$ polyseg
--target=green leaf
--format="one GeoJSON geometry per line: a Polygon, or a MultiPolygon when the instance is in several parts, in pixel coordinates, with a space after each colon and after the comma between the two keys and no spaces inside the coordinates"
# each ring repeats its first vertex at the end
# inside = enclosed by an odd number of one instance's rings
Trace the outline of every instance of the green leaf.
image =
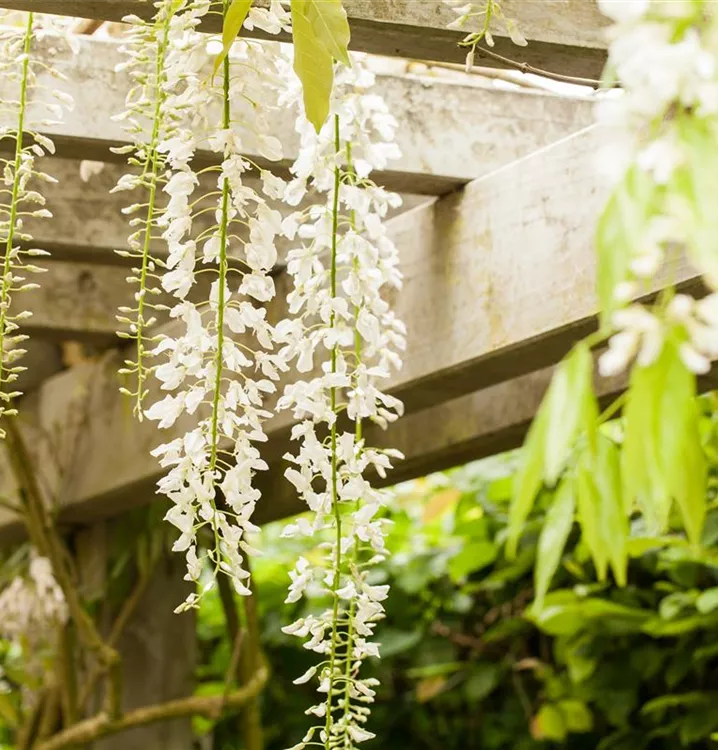
{"type": "Polygon", "coordinates": [[[254,0],[233,0],[224,18],[222,34],[223,49],[215,59],[213,71],[214,76],[227,56],[232,45],[238,36],[254,0]]]}
{"type": "Polygon", "coordinates": [[[707,614],[717,609],[718,609],[718,588],[711,588],[701,593],[696,602],[696,609],[702,614],[707,614]]]}
{"type": "Polygon", "coordinates": [[[380,649],[382,657],[389,658],[412,649],[417,646],[421,639],[423,634],[421,630],[417,629],[410,631],[405,631],[392,628],[384,628],[381,633],[380,644],[380,649]]]}
{"type": "Polygon", "coordinates": [[[717,693],[693,691],[688,693],[667,695],[662,696],[653,699],[645,703],[642,707],[640,713],[645,716],[657,713],[661,714],[670,708],[702,705],[714,702],[718,696],[717,693]]]}
{"type": "Polygon", "coordinates": [[[583,455],[577,469],[576,494],[578,517],[582,533],[582,540],[588,549],[596,569],[596,573],[599,581],[605,581],[608,567],[608,555],[602,531],[601,510],[601,503],[597,485],[595,479],[595,470],[593,464],[593,457],[588,454],[583,455]]]}
{"type": "Polygon", "coordinates": [[[645,171],[633,167],[628,171],[611,196],[597,225],[596,245],[598,258],[597,279],[598,294],[600,302],[602,327],[609,324],[613,313],[617,307],[615,292],[617,285],[629,279],[630,263],[635,250],[643,244],[649,220],[654,212],[656,192],[655,183],[645,171]]]}
{"type": "Polygon", "coordinates": [[[672,194],[674,215],[680,215],[684,226],[688,229],[687,253],[690,260],[703,275],[707,276],[710,284],[718,284],[718,215],[714,209],[715,196],[718,192],[718,153],[715,148],[716,136],[714,128],[696,118],[684,116],[678,120],[681,141],[686,147],[686,163],[673,175],[675,188],[672,194]]]}
{"type": "Polygon", "coordinates": [[[652,618],[645,623],[642,630],[647,634],[655,638],[666,637],[674,637],[679,636],[699,630],[715,628],[717,621],[715,615],[711,614],[702,615],[701,614],[673,620],[665,620],[660,617],[656,617],[652,618]]]}
{"type": "Polygon", "coordinates": [[[294,69],[302,84],[303,90],[303,98],[306,116],[318,133],[328,116],[334,76],[332,55],[317,35],[307,15],[310,0],[291,0],[294,53],[294,69]]]}
{"type": "Polygon", "coordinates": [[[574,521],[575,499],[575,493],[573,483],[566,479],[560,485],[547,516],[539,538],[536,564],[534,577],[535,585],[535,605],[539,610],[542,606],[552,579],[558,567],[574,521]]]}
{"type": "Polygon", "coordinates": [[[459,582],[465,579],[468,575],[489,565],[494,562],[498,554],[498,548],[494,543],[486,540],[478,540],[468,543],[450,560],[448,568],[451,579],[455,582],[459,582]]]}
{"type": "Polygon", "coordinates": [[[537,715],[534,717],[531,728],[531,733],[535,740],[548,740],[563,741],[567,733],[567,729],[563,714],[557,706],[549,703],[542,705],[537,715]]]}
{"type": "Polygon", "coordinates": [[[627,581],[627,570],[628,560],[627,543],[629,531],[629,521],[623,502],[619,463],[619,454],[617,446],[610,440],[600,436],[597,443],[596,470],[596,484],[599,502],[599,516],[601,527],[603,549],[612,569],[616,581],[619,586],[625,586],[627,581]]]}
{"type": "Polygon", "coordinates": [[[676,500],[689,541],[699,545],[706,511],[707,465],[701,441],[695,377],[684,365],[678,352],[679,342],[670,337],[664,344],[660,357],[648,367],[636,366],[633,371],[624,414],[625,436],[622,453],[623,484],[628,506],[637,501],[650,523],[661,531],[667,527],[672,500],[676,500]]]}
{"type": "Polygon", "coordinates": [[[507,541],[506,554],[509,559],[515,558],[519,539],[523,526],[531,511],[537,494],[541,488],[545,453],[545,446],[548,418],[547,399],[545,398],[535,419],[530,428],[522,453],[522,461],[515,480],[513,496],[509,511],[509,521],[507,531],[507,541]]]}
{"type": "Polygon", "coordinates": [[[547,419],[544,467],[544,478],[547,485],[554,486],[571,452],[575,438],[583,422],[591,421],[591,415],[595,415],[596,410],[591,410],[593,360],[588,346],[581,342],[562,362],[553,378],[546,398],[548,415],[547,419]]]}
{"type": "Polygon", "coordinates": [[[18,712],[10,694],[4,693],[0,693],[0,718],[4,723],[13,728],[17,727],[19,722],[18,712]]]}
{"type": "Polygon", "coordinates": [[[560,701],[558,707],[562,714],[568,731],[572,733],[583,733],[590,732],[593,728],[593,716],[586,704],[581,701],[572,699],[560,701]]]}
{"type": "Polygon", "coordinates": [[[473,702],[479,702],[488,696],[498,684],[499,680],[499,668],[497,664],[486,662],[480,662],[472,668],[471,673],[464,686],[464,691],[467,698],[473,702]]]}
{"type": "Polygon", "coordinates": [[[321,42],[332,57],[349,67],[351,64],[348,53],[348,47],[350,39],[350,30],[346,12],[340,0],[306,0],[305,14],[311,25],[316,39],[321,42]]]}
{"type": "Polygon", "coordinates": [[[572,590],[559,590],[551,592],[546,596],[543,609],[539,610],[533,607],[526,615],[538,628],[550,635],[574,635],[586,628],[594,625],[599,629],[615,633],[628,633],[641,631],[642,627],[651,616],[651,611],[630,607],[600,598],[581,598],[572,590]]]}

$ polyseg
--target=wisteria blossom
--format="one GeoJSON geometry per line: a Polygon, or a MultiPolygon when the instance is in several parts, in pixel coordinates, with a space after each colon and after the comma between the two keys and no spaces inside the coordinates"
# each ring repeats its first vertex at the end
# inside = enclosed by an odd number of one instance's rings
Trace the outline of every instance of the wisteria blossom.
{"type": "MultiPolygon", "coordinates": [[[[163,69],[165,81],[164,108],[183,114],[155,147],[168,167],[161,184],[168,201],[155,220],[168,251],[159,286],[178,300],[169,312],[176,333],[162,332],[150,354],[157,358],[153,373],[167,395],[150,406],[145,415],[163,428],[172,428],[184,414],[194,426],[153,452],[168,471],[158,487],[173,503],[166,517],[181,533],[173,548],[187,555],[187,580],[198,582],[207,560],[214,572],[229,575],[238,594],[249,594],[244,556],[256,552],[245,536],[257,528],[250,519],[260,494],[254,485],[255,474],[267,468],[257,445],[266,441],[263,423],[272,415],[264,406],[287,364],[274,350],[275,331],[267,319],[265,304],[275,296],[271,272],[277,259],[276,238],[281,229],[281,214],[267,203],[276,191],[274,179],[262,170],[258,190],[245,177],[255,166],[245,154],[256,153],[271,161],[282,158],[281,144],[270,132],[268,117],[276,107],[284,80],[278,72],[279,45],[239,42],[214,77],[205,37],[193,28],[210,8],[207,0],[194,0],[183,5],[184,13],[170,20],[163,69]],[[198,537],[202,529],[209,533],[205,553],[198,537]],[[196,167],[200,150],[209,166],[196,167]]],[[[289,16],[277,4],[250,15],[249,22],[277,31],[286,25],[289,16]]],[[[213,578],[198,592],[193,593],[179,609],[196,605],[203,592],[213,585],[213,578]]],[[[149,38],[156,49],[156,36],[149,38]]]]}
{"type": "MultiPolygon", "coordinates": [[[[601,154],[601,166],[617,184],[599,233],[599,254],[610,259],[603,264],[620,270],[613,275],[612,325],[619,330],[601,360],[601,371],[608,376],[623,371],[636,356],[639,365],[649,365],[657,359],[667,338],[677,338],[683,363],[694,373],[706,373],[716,352],[715,316],[701,314],[683,295],[672,301],[664,295],[655,306],[640,306],[630,301],[651,287],[656,276],[664,271],[669,277],[683,252],[713,290],[718,288],[718,240],[706,223],[714,209],[708,205],[718,186],[715,167],[718,162],[718,28],[705,2],[650,2],[646,0],[601,0],[599,6],[616,23],[610,30],[609,74],[620,81],[622,89],[604,96],[598,106],[599,119],[611,134],[610,144],[601,154]],[[630,246],[619,245],[611,233],[613,227],[631,238],[630,246]]],[[[700,310],[712,310],[716,303],[710,299],[700,305],[700,310]]]]}
{"type": "MultiPolygon", "coordinates": [[[[26,224],[34,219],[51,217],[51,213],[45,206],[46,201],[40,191],[42,182],[55,182],[54,178],[37,168],[37,158],[56,152],[52,141],[39,131],[60,120],[65,109],[72,106],[72,99],[67,94],[48,85],[52,78],[62,77],[45,62],[41,64],[33,60],[33,41],[42,37],[65,36],[63,29],[58,30],[46,20],[31,13],[26,15],[24,27],[3,23],[11,19],[0,16],[0,114],[7,125],[0,127],[0,142],[5,142],[11,155],[0,157],[2,180],[0,187],[0,241],[3,247],[2,279],[0,286],[0,416],[11,416],[16,413],[10,402],[19,395],[12,385],[25,368],[16,363],[26,351],[21,346],[28,336],[17,332],[22,323],[31,316],[32,312],[16,309],[14,298],[17,293],[37,288],[37,283],[28,281],[27,276],[45,270],[33,264],[34,259],[48,254],[45,250],[34,248],[26,224]],[[28,109],[31,97],[35,100],[32,119],[28,109]]],[[[0,428],[0,437],[5,437],[5,431],[0,428]]]]}
{"type": "MultiPolygon", "coordinates": [[[[148,360],[148,330],[156,321],[159,271],[166,266],[154,253],[153,240],[160,232],[165,212],[173,209],[172,202],[167,207],[162,200],[162,191],[167,183],[167,153],[161,146],[178,136],[186,119],[191,116],[191,102],[178,99],[179,88],[185,89],[187,80],[197,71],[198,56],[186,45],[207,5],[187,9],[185,0],[160,0],[155,3],[156,17],[149,22],[132,15],[124,19],[131,27],[128,41],[120,48],[127,60],[118,66],[117,72],[127,74],[131,83],[126,99],[126,110],[113,118],[124,124],[132,144],[114,149],[117,153],[128,153],[133,172],[123,175],[112,192],[130,191],[138,201],[124,209],[124,213],[133,217],[130,222],[132,229],[126,248],[117,251],[119,255],[133,259],[136,263],[129,278],[134,304],[122,307],[118,319],[127,329],[119,332],[120,337],[135,340],[135,356],[120,372],[132,380],[130,388],[124,385],[122,391],[133,397],[135,414],[142,420],[142,404],[147,392],[146,382],[152,368],[148,360]]],[[[194,45],[200,47],[198,37],[194,45]]]]}
{"type": "Polygon", "coordinates": [[[47,642],[53,640],[55,628],[67,621],[68,611],[63,593],[54,577],[50,560],[33,553],[28,568],[27,576],[16,576],[0,593],[0,636],[13,642],[38,645],[42,641],[47,642]]]}
{"type": "MultiPolygon", "coordinates": [[[[374,76],[357,64],[338,73],[330,118],[319,134],[303,117],[297,124],[302,146],[283,196],[288,203],[298,203],[309,187],[326,198],[284,219],[283,232],[296,244],[287,256],[287,269],[294,283],[287,301],[290,318],[276,325],[275,340],[303,378],[286,386],[277,408],[290,411],[297,422],[291,433],[299,449],[284,456],[291,464],[285,475],[314,514],[312,522],[304,519],[286,526],[284,536],[313,536],[322,541],[323,559],[316,565],[301,557],[292,573],[288,602],[298,601],[310,587],[325,592],[328,607],[285,628],[287,633],[306,639],[305,647],[321,655],[321,662],[295,681],[300,684],[316,677],[321,700],[306,712],[317,720],[295,749],[313,746],[350,748],[374,736],[365,726],[377,682],[359,676],[362,661],[379,655],[379,644],[373,640],[376,623],[382,618],[389,587],[371,584],[371,563],[384,557],[383,493],[373,488],[367,474],[385,476],[397,451],[372,449],[363,438],[363,425],[370,421],[385,427],[401,413],[401,403],[381,389],[401,362],[400,355],[405,345],[405,329],[385,299],[386,292],[402,286],[397,251],[382,222],[390,207],[398,205],[399,199],[368,180],[372,170],[385,168],[399,154],[393,138],[397,126],[380,97],[369,93],[374,76]]],[[[297,101],[297,87],[287,95],[289,101],[297,101]]]]}

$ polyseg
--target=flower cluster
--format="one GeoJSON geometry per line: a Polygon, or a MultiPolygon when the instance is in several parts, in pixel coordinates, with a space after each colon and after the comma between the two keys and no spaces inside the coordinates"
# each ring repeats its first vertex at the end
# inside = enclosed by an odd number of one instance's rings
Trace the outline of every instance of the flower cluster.
{"type": "Polygon", "coordinates": [[[0,636],[15,642],[38,643],[52,637],[55,627],[67,621],[68,613],[64,595],[54,578],[50,561],[45,557],[33,556],[30,562],[27,577],[16,576],[0,594],[0,636]]]}
{"type": "MultiPolygon", "coordinates": [[[[0,158],[3,179],[0,185],[0,242],[3,254],[0,288],[0,416],[16,414],[9,402],[21,394],[11,388],[24,368],[16,363],[25,352],[21,347],[27,336],[17,332],[23,322],[32,314],[28,311],[16,311],[12,304],[16,293],[36,288],[37,284],[26,281],[26,274],[45,270],[34,265],[33,259],[48,253],[32,247],[32,238],[24,226],[28,220],[50,217],[44,198],[37,188],[41,182],[55,182],[52,177],[36,168],[37,159],[55,150],[52,141],[37,131],[63,116],[64,108],[73,105],[68,94],[50,88],[38,79],[40,64],[32,60],[32,43],[35,38],[56,35],[52,25],[40,21],[31,13],[26,15],[24,27],[13,25],[0,25],[0,72],[2,100],[0,106],[3,121],[10,124],[0,128],[0,142],[5,142],[12,155],[0,158]],[[43,109],[43,120],[29,121],[28,104],[34,91],[41,94],[35,103],[43,109]]],[[[42,63],[42,74],[57,78],[61,75],[42,63]]],[[[4,431],[0,429],[0,437],[4,437],[4,431]]]]}
{"type": "MultiPolygon", "coordinates": [[[[316,536],[324,553],[316,565],[301,557],[292,573],[288,602],[298,601],[308,589],[326,596],[327,608],[295,622],[284,631],[307,640],[305,647],[321,655],[323,660],[295,682],[306,682],[316,676],[321,700],[306,712],[319,719],[296,747],[350,748],[374,736],[365,726],[377,681],[358,677],[363,660],[380,655],[373,631],[382,614],[388,586],[371,584],[371,565],[384,557],[383,493],[371,487],[369,472],[384,477],[397,451],[371,449],[362,437],[366,420],[385,426],[401,413],[401,403],[380,388],[401,363],[400,354],[405,345],[405,330],[384,297],[387,291],[401,286],[397,251],[382,221],[390,207],[398,204],[399,198],[369,181],[371,170],[385,168],[388,161],[399,154],[393,141],[396,124],[380,98],[369,93],[374,76],[358,65],[338,72],[330,119],[319,133],[301,116],[297,124],[302,146],[283,198],[296,205],[309,187],[327,199],[286,217],[282,231],[297,244],[288,254],[287,268],[294,285],[288,296],[288,311],[293,317],[279,322],[274,333],[281,352],[305,377],[286,386],[277,408],[290,411],[297,421],[291,437],[301,443],[297,452],[284,456],[291,464],[285,475],[314,513],[313,520],[302,519],[285,527],[284,536],[316,536]]],[[[287,93],[288,101],[298,99],[297,87],[287,93]]]]}
{"type": "Polygon", "coordinates": [[[446,26],[452,30],[469,30],[461,44],[469,49],[466,61],[466,67],[469,71],[473,65],[477,46],[483,39],[489,47],[493,47],[495,43],[493,38],[492,29],[499,21],[513,42],[519,46],[527,46],[527,41],[521,33],[515,20],[505,16],[500,0],[483,0],[483,2],[466,2],[466,0],[443,0],[444,5],[448,6],[457,17],[446,26]]]}
{"type": "MultiPolygon", "coordinates": [[[[250,520],[260,492],[252,485],[255,473],[267,468],[256,445],[266,440],[263,424],[271,414],[265,409],[265,399],[276,391],[275,383],[286,368],[283,357],[273,351],[275,334],[267,319],[265,306],[276,294],[271,273],[277,259],[276,238],[281,228],[281,214],[267,203],[276,196],[277,185],[272,174],[261,170],[258,184],[247,179],[247,174],[258,167],[245,154],[257,153],[269,161],[282,158],[281,143],[269,133],[268,120],[284,83],[278,70],[279,46],[239,41],[213,77],[204,36],[188,28],[186,15],[191,15],[193,24],[212,9],[208,0],[186,2],[183,14],[170,20],[163,74],[167,79],[165,106],[193,114],[177,121],[172,132],[155,146],[168,167],[161,186],[169,201],[155,220],[169,251],[160,280],[161,290],[177,299],[169,313],[175,324],[171,331],[157,334],[157,345],[148,353],[160,359],[153,372],[167,395],[147,409],[146,416],[169,429],[185,414],[198,420],[187,432],[153,451],[168,472],[158,487],[173,502],[166,519],[181,531],[173,549],[187,553],[187,580],[198,582],[207,561],[216,573],[229,575],[238,594],[249,594],[243,555],[255,553],[245,534],[256,529],[250,520]],[[204,553],[197,537],[201,531],[210,539],[204,553]],[[180,34],[173,33],[180,22],[183,27],[180,34]],[[209,164],[198,170],[198,161],[209,164]]],[[[280,6],[251,13],[248,22],[278,32],[289,20],[280,6]]],[[[179,610],[196,605],[202,593],[192,593],[179,610]]],[[[156,37],[149,36],[153,50],[156,37]]]]}
{"type": "Polygon", "coordinates": [[[198,12],[187,12],[185,0],[157,0],[155,19],[148,22],[133,15],[125,18],[131,29],[127,41],[120,49],[128,59],[117,67],[117,73],[127,72],[131,83],[126,99],[126,110],[112,118],[123,123],[132,143],[113,151],[130,154],[129,163],[137,171],[123,175],[112,192],[127,191],[141,191],[142,199],[122,211],[133,217],[130,222],[133,229],[125,249],[117,251],[119,255],[133,259],[137,264],[128,280],[134,287],[134,305],[121,308],[118,320],[129,329],[118,332],[122,338],[135,340],[136,350],[134,360],[128,360],[120,373],[134,379],[133,387],[121,389],[135,400],[134,409],[138,418],[142,419],[142,403],[147,393],[146,381],[152,369],[148,362],[147,335],[145,330],[156,322],[159,271],[165,264],[154,254],[153,237],[159,234],[164,211],[161,191],[167,180],[166,155],[159,146],[176,136],[189,113],[187,103],[178,99],[178,88],[192,70],[193,56],[182,57],[187,40],[198,21],[198,12]]]}
{"type": "Polygon", "coordinates": [[[639,365],[650,365],[662,352],[662,342],[671,337],[677,342],[683,363],[694,373],[706,373],[718,350],[718,337],[714,309],[718,303],[715,293],[697,305],[682,296],[675,299],[665,293],[653,307],[627,303],[651,287],[658,272],[686,257],[713,290],[718,289],[718,226],[712,203],[718,191],[718,23],[707,2],[694,0],[660,3],[647,0],[601,0],[600,8],[616,22],[610,33],[609,73],[621,83],[622,89],[604,97],[599,104],[599,118],[613,137],[600,162],[617,184],[599,229],[599,280],[604,282],[603,307],[610,311],[608,325],[621,331],[611,339],[609,349],[600,360],[601,371],[608,376],[623,371],[637,355],[639,365]]]}

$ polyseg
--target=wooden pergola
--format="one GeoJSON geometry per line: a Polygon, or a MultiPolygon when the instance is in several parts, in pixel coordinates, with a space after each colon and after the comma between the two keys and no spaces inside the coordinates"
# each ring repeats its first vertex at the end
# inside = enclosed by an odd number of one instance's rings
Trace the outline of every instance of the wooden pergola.
{"type": "MultiPolygon", "coordinates": [[[[468,80],[388,74],[378,76],[377,88],[397,118],[402,161],[375,177],[377,182],[409,196],[408,209],[390,219],[390,231],[399,248],[406,282],[396,301],[398,315],[407,323],[410,338],[404,367],[389,389],[406,403],[406,416],[386,433],[372,432],[369,442],[396,446],[406,456],[389,478],[394,483],[518,446],[540,402],[554,366],[576,340],[595,327],[597,308],[592,232],[608,191],[596,174],[595,157],[606,135],[592,123],[592,101],[535,92],[490,88],[468,80]]],[[[124,246],[128,229],[120,210],[127,198],[107,193],[126,168],[109,149],[127,138],[110,116],[122,110],[128,80],[113,70],[120,56],[113,41],[82,38],[80,54],[60,60],[76,109],[51,133],[58,153],[44,168],[60,180],[46,192],[54,219],[32,226],[36,246],[52,251],[41,289],[26,295],[25,303],[34,314],[26,327],[32,338],[20,420],[28,435],[59,435],[59,445],[76,457],[46,479],[67,523],[89,528],[153,498],[160,471],[150,449],[185,432],[183,422],[161,436],[153,423],[137,422],[119,391],[118,366],[124,357],[116,333],[115,311],[128,300],[127,266],[112,250],[124,246]],[[105,161],[103,171],[86,183],[80,177],[79,161],[105,161]],[[79,342],[83,353],[69,366],[67,342],[79,342]]],[[[529,44],[524,49],[497,35],[495,48],[476,57],[479,66],[506,67],[503,56],[540,70],[578,78],[599,78],[606,56],[603,19],[594,0],[502,0],[505,15],[514,18],[529,44]]],[[[465,53],[456,45],[463,35],[445,28],[454,15],[437,0],[345,0],[355,50],[423,61],[463,62],[465,53]]],[[[291,425],[286,414],[271,421],[258,520],[265,523],[303,510],[280,468],[291,425]]],[[[129,13],[147,17],[153,12],[149,0],[0,0],[0,6],[116,22],[129,13]]],[[[285,171],[297,149],[291,122],[279,117],[274,130],[283,143],[286,160],[271,168],[285,171]]],[[[0,515],[0,538],[15,538],[20,524],[4,509],[0,515]]],[[[697,284],[695,272],[681,263],[670,276],[682,284],[697,284]]],[[[621,390],[623,382],[601,380],[600,392],[608,396],[621,390]]],[[[281,265],[276,270],[279,306],[287,283],[281,265]]]]}

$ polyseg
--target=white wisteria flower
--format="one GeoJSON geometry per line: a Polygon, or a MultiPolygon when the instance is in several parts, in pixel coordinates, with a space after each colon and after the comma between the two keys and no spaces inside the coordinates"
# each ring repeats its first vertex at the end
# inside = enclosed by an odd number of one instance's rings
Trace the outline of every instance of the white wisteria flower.
{"type": "MultiPolygon", "coordinates": [[[[284,82],[279,69],[280,45],[238,41],[214,77],[205,37],[193,28],[209,8],[206,0],[188,0],[180,14],[170,22],[164,64],[165,108],[192,114],[178,120],[156,147],[165,164],[161,185],[167,201],[156,222],[169,251],[159,282],[163,290],[177,299],[169,314],[173,325],[157,334],[151,354],[159,359],[153,373],[166,395],[153,403],[144,414],[165,429],[173,428],[187,414],[191,428],[153,451],[168,472],[159,482],[159,490],[173,502],[166,519],[180,531],[174,549],[187,555],[187,579],[199,584],[204,571],[229,576],[238,594],[250,594],[245,557],[258,553],[247,537],[258,530],[251,519],[260,494],[254,483],[256,474],[268,468],[257,446],[267,440],[263,425],[271,415],[264,403],[276,392],[276,382],[287,367],[284,356],[274,349],[275,334],[264,307],[276,293],[271,275],[277,256],[276,241],[282,226],[281,214],[266,202],[276,196],[276,179],[249,182],[246,175],[256,166],[246,154],[254,153],[275,161],[282,157],[280,142],[269,134],[270,115],[277,109],[284,82]],[[200,150],[213,153],[211,164],[198,170],[195,155],[200,150]]],[[[286,20],[275,3],[248,21],[281,30],[286,20]]],[[[177,611],[196,605],[215,580],[212,575],[177,611]]]]}
{"type": "MultiPolygon", "coordinates": [[[[399,199],[368,180],[371,170],[382,169],[399,154],[394,139],[396,124],[380,97],[370,93],[374,76],[357,62],[352,69],[338,70],[330,117],[319,134],[303,116],[296,125],[302,145],[283,196],[287,204],[299,204],[309,188],[326,199],[284,219],[281,230],[294,244],[287,256],[287,270],[294,284],[287,299],[290,318],[279,322],[274,333],[280,352],[304,377],[286,386],[277,408],[290,411],[297,422],[291,433],[299,448],[284,457],[291,464],[284,474],[314,513],[313,521],[303,518],[286,526],[282,536],[315,536],[324,554],[318,564],[301,557],[293,570],[287,602],[295,602],[304,596],[327,598],[328,605],[320,614],[307,616],[284,630],[306,640],[304,647],[321,655],[324,660],[297,680],[299,685],[316,677],[321,700],[306,712],[322,721],[310,728],[296,749],[319,743],[330,748],[351,748],[375,736],[365,728],[376,682],[359,678],[362,661],[379,656],[379,645],[374,639],[375,625],[381,620],[388,587],[371,585],[371,561],[385,550],[384,494],[372,487],[368,474],[385,475],[398,451],[372,449],[363,438],[363,426],[368,420],[384,426],[401,414],[401,402],[382,391],[382,385],[400,365],[406,331],[384,297],[402,284],[397,251],[382,221],[399,199]]],[[[286,93],[285,103],[299,107],[298,83],[286,93]]],[[[275,180],[270,189],[280,190],[275,180]]]]}
{"type": "MultiPolygon", "coordinates": [[[[39,157],[56,152],[53,142],[41,132],[50,122],[62,118],[64,111],[73,104],[71,96],[49,84],[63,77],[45,60],[36,62],[33,57],[33,43],[37,38],[50,38],[61,43],[52,49],[56,53],[63,47],[67,29],[49,19],[29,13],[23,15],[24,25],[6,24],[6,15],[0,15],[0,112],[6,125],[0,129],[0,143],[11,156],[0,156],[0,242],[3,248],[2,277],[0,284],[0,416],[13,416],[16,412],[11,403],[20,393],[13,389],[13,384],[25,369],[17,362],[26,351],[21,347],[28,336],[19,332],[23,321],[31,316],[32,312],[16,309],[14,298],[17,293],[34,289],[39,285],[27,280],[27,275],[46,270],[35,265],[35,258],[49,255],[45,250],[33,247],[33,240],[25,225],[34,219],[52,217],[42,193],[42,183],[56,182],[51,176],[39,170],[36,163],[39,157]],[[28,107],[32,96],[33,108],[28,107]]],[[[4,430],[0,429],[0,438],[5,436],[4,430]]]]}
{"type": "Polygon", "coordinates": [[[641,310],[634,301],[664,268],[671,268],[684,253],[712,290],[718,289],[718,237],[711,224],[715,212],[709,205],[718,193],[718,21],[705,1],[664,3],[645,0],[599,0],[601,10],[615,21],[608,33],[610,39],[608,75],[620,82],[622,91],[604,96],[598,106],[598,117],[612,137],[600,155],[603,169],[607,168],[616,184],[599,229],[599,285],[604,283],[606,295],[612,291],[602,277],[613,283],[613,298],[601,301],[615,310],[610,321],[618,330],[600,361],[603,374],[618,374],[635,359],[640,367],[655,362],[665,341],[676,340],[685,366],[694,373],[706,373],[717,353],[713,343],[718,333],[712,318],[702,319],[683,295],[662,295],[656,303],[641,310]]]}

